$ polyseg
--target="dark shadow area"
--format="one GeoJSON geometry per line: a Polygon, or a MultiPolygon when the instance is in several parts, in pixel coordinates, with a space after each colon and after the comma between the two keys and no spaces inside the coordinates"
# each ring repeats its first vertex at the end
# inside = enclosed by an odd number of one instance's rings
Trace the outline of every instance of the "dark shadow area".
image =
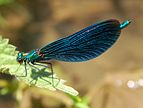
{"type": "Polygon", "coordinates": [[[45,72],[46,68],[41,69],[43,70],[37,72],[36,69],[32,69],[31,78],[34,80],[30,81],[30,83],[35,85],[37,82],[39,78],[47,82],[51,85],[53,83],[48,81],[49,80],[43,79],[46,77],[51,78],[52,81],[52,73],[46,71],[45,72]],[[33,83],[31,82],[36,81],[33,83]]]}

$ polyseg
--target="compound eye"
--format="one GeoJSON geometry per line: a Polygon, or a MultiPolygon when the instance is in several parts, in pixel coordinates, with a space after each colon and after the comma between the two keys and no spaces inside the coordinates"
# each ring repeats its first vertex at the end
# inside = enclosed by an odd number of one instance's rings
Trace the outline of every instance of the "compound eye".
{"type": "Polygon", "coordinates": [[[23,52],[19,52],[17,56],[17,60],[20,64],[23,63],[23,59],[24,55],[23,57],[23,52]]]}

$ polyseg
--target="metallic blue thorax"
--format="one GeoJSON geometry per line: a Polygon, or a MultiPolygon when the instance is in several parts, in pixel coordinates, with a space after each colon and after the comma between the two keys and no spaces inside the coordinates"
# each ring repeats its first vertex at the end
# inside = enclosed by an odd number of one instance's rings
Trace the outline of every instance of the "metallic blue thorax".
{"type": "Polygon", "coordinates": [[[37,54],[37,50],[33,50],[25,56],[25,60],[29,62],[35,62],[40,60],[40,56],[37,54]]]}

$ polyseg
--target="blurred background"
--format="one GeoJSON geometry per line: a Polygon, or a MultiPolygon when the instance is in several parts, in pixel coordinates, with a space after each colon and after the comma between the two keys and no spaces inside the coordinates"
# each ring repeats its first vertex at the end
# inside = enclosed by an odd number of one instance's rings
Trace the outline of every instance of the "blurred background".
{"type": "Polygon", "coordinates": [[[143,66],[143,50],[141,50],[143,45],[143,0],[0,0],[0,34],[4,37],[9,39],[11,44],[15,45],[19,51],[27,52],[33,49],[42,47],[42,46],[58,39],[65,36],[70,35],[94,23],[108,19],[117,19],[121,22],[127,20],[131,20],[132,22],[128,27],[123,30],[119,39],[113,47],[99,57],[95,59],[91,60],[87,62],[77,63],[70,63],[55,61],[52,62],[54,66],[54,71],[60,77],[67,80],[67,84],[79,91],[80,101],[59,91],[53,92],[32,87],[28,87],[28,86],[15,80],[15,78],[11,76],[5,75],[1,75],[0,84],[0,108],[16,108],[17,106],[21,108],[114,108],[116,105],[116,108],[143,108],[143,66]]]}

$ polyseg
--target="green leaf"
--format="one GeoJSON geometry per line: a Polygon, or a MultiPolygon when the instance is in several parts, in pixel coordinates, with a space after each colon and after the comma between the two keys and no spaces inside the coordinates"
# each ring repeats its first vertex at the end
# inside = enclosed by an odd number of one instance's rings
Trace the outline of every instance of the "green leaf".
{"type": "Polygon", "coordinates": [[[74,104],[73,103],[73,108],[89,108],[89,102],[87,98],[86,97],[82,97],[82,98],[78,96],[69,95],[69,97],[73,100],[74,104]]]}
{"type": "Polygon", "coordinates": [[[23,77],[20,77],[25,75],[25,69],[24,64],[20,65],[16,60],[16,58],[18,51],[16,51],[16,47],[12,45],[8,44],[8,39],[2,39],[1,35],[0,38],[0,72],[8,73],[12,75],[15,75],[18,80],[23,81],[29,85],[31,86],[33,85],[41,88],[45,88],[51,90],[60,90],[64,92],[75,96],[78,95],[78,92],[71,87],[64,84],[65,82],[65,80],[57,78],[55,74],[53,75],[54,77],[52,80],[52,75],[48,69],[43,67],[39,66],[36,65],[37,68],[39,68],[39,70],[36,69],[31,67],[31,66],[27,64],[26,69],[27,67],[27,76],[23,77]],[[54,87],[53,85],[54,83],[54,87]]]}

